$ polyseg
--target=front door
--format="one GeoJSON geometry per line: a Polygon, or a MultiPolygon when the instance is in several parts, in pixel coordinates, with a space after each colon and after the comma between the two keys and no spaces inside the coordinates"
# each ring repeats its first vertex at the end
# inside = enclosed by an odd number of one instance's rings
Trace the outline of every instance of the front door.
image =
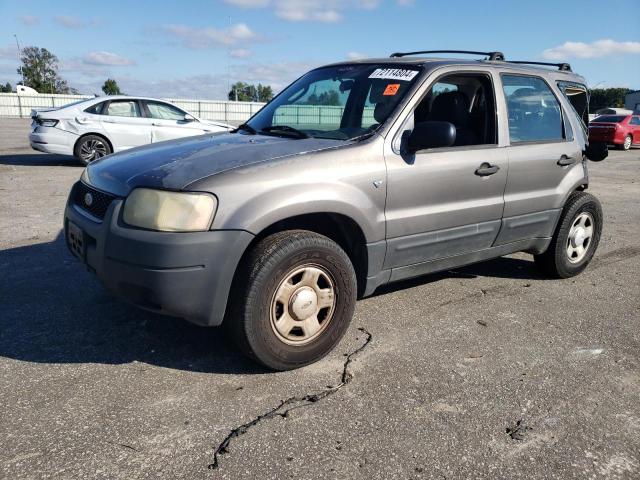
{"type": "MultiPolygon", "coordinates": [[[[488,72],[466,71],[441,76],[429,87],[398,133],[406,139],[409,132],[417,122],[450,122],[456,129],[456,141],[451,147],[433,148],[410,154],[405,152],[404,139],[393,151],[387,150],[385,157],[388,174],[386,211],[387,239],[386,269],[394,269],[485,249],[491,247],[500,229],[504,203],[503,195],[507,177],[508,165],[505,149],[499,147],[495,98],[492,75],[488,72]]],[[[404,277],[400,270],[392,272],[392,280],[404,277]]]]}
{"type": "Polygon", "coordinates": [[[145,101],[146,113],[152,120],[152,137],[154,143],[179,138],[204,134],[206,130],[201,123],[196,120],[185,117],[187,113],[170,104],[162,102],[149,100],[145,101]]]}

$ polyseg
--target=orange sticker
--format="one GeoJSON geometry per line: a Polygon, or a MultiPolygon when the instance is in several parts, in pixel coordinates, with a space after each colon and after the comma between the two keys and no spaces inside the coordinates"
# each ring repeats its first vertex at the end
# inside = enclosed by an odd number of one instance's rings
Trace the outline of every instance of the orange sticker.
{"type": "Polygon", "coordinates": [[[384,96],[391,96],[396,95],[400,87],[400,84],[388,84],[386,88],[383,93],[384,96]]]}

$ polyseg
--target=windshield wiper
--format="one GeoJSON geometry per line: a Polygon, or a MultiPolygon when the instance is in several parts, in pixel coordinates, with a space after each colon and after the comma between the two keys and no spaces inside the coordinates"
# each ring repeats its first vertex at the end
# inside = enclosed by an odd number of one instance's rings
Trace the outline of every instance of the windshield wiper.
{"type": "Polygon", "coordinates": [[[243,130],[248,132],[249,133],[254,135],[257,134],[257,131],[252,127],[246,123],[242,123],[244,124],[239,125],[235,131],[243,130]]]}
{"type": "Polygon", "coordinates": [[[371,137],[372,136],[376,133],[377,129],[372,131],[371,131],[361,135],[354,137],[348,140],[354,142],[358,142],[366,139],[371,137]]]}
{"type": "Polygon", "coordinates": [[[281,132],[287,135],[291,135],[295,136],[299,138],[312,138],[309,134],[290,126],[284,125],[278,125],[276,126],[271,126],[263,128],[260,132],[272,133],[277,132],[281,132]]]}

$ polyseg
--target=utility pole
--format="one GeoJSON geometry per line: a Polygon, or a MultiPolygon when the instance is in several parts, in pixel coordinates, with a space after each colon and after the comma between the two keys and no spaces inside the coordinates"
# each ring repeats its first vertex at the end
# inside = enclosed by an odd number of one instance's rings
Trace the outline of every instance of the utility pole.
{"type": "MultiPolygon", "coordinates": [[[[231,44],[227,45],[227,87],[226,91],[228,96],[228,92],[230,92],[230,54],[231,44]]],[[[231,27],[231,17],[229,14],[228,19],[228,30],[230,33],[231,27]]],[[[236,92],[236,97],[237,97],[237,93],[236,92]]],[[[237,98],[236,99],[237,102],[237,98]]]]}
{"type": "MultiPolygon", "coordinates": [[[[21,50],[17,35],[15,33],[14,35],[15,39],[18,50],[18,61],[21,62],[21,50]]],[[[22,85],[24,85],[24,73],[22,68],[21,67],[22,85]]]]}

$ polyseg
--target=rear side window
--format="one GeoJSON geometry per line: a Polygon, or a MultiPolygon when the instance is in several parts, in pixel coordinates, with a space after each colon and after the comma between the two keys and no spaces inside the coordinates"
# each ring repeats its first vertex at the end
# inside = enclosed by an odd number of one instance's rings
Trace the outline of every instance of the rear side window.
{"type": "Polygon", "coordinates": [[[627,117],[623,115],[602,115],[597,117],[592,121],[598,122],[609,123],[619,123],[623,121],[627,117]]]}
{"type": "Polygon", "coordinates": [[[560,104],[545,81],[538,77],[514,75],[503,75],[502,80],[504,93],[507,103],[509,128],[511,143],[550,141],[559,141],[564,139],[562,115],[560,104]]]}
{"type": "Polygon", "coordinates": [[[103,106],[104,106],[104,102],[101,102],[85,109],[85,112],[93,114],[101,114],[103,106]]]}
{"type": "Polygon", "coordinates": [[[117,116],[126,117],[141,117],[138,101],[126,100],[121,100],[119,101],[111,101],[106,108],[106,111],[104,108],[102,113],[105,115],[117,116]]]}
{"type": "Polygon", "coordinates": [[[175,120],[184,120],[185,112],[184,112],[173,106],[165,103],[159,102],[147,101],[146,103],[149,113],[151,117],[156,119],[175,120]]]}

